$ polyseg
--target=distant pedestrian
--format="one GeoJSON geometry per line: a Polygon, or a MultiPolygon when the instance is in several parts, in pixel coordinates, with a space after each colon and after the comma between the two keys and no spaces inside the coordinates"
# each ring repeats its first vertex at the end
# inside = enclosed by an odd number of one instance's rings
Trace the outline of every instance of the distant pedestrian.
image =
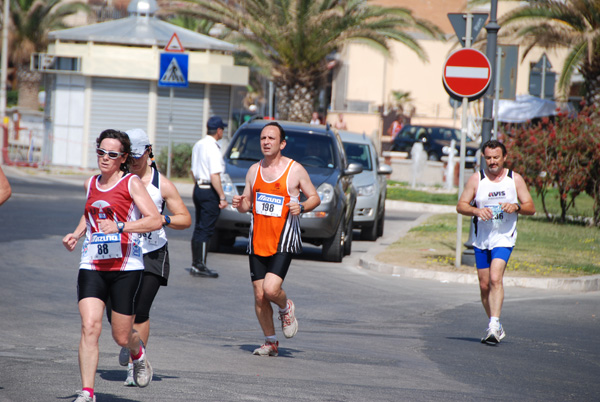
{"type": "Polygon", "coordinates": [[[132,161],[130,141],[126,133],[114,130],[104,130],[96,141],[96,151],[100,173],[85,181],[87,197],[84,212],[76,229],[63,238],[63,244],[69,251],[73,251],[79,239],[85,236],[82,252],[77,283],[78,303],[81,319],[81,338],[79,346],[79,360],[82,388],[75,402],[95,402],[94,388],[99,356],[99,339],[102,327],[102,318],[106,302],[109,296],[112,303],[112,335],[117,344],[128,349],[134,365],[134,382],[140,387],[146,387],[152,379],[152,368],[147,358],[145,348],[138,332],[133,330],[135,296],[140,287],[144,267],[138,234],[157,230],[162,227],[160,214],[138,176],[127,172],[132,161]]]}
{"type": "Polygon", "coordinates": [[[220,147],[218,141],[223,138],[224,130],[227,126],[219,116],[212,116],[207,123],[207,135],[193,146],[191,168],[195,183],[193,194],[193,199],[196,211],[195,225],[191,244],[192,250],[192,266],[189,273],[194,276],[217,278],[218,273],[208,268],[206,264],[209,242],[214,233],[217,220],[220,214],[220,210],[227,207],[228,203],[221,182],[221,176],[225,171],[225,166],[220,147]]]}
{"type": "Polygon", "coordinates": [[[533,200],[521,175],[504,167],[507,157],[507,151],[503,144],[493,139],[481,145],[487,168],[473,174],[468,181],[457,205],[457,212],[473,217],[476,237],[474,243],[475,255],[482,303],[489,320],[488,328],[481,342],[495,344],[500,342],[505,336],[505,332],[499,320],[504,298],[503,275],[517,238],[517,214],[532,215],[536,212],[533,200]]]}
{"type": "Polygon", "coordinates": [[[340,113],[338,114],[338,118],[335,122],[333,126],[337,129],[340,130],[347,130],[347,125],[345,121],[342,113],[340,113]]]}
{"type": "Polygon", "coordinates": [[[261,356],[278,356],[278,344],[275,332],[271,302],[278,305],[283,334],[287,338],[293,337],[299,328],[295,313],[295,305],[282,288],[293,254],[300,252],[302,248],[299,219],[301,213],[310,211],[320,205],[320,199],[305,168],[300,164],[280,154],[286,145],[284,130],[277,122],[266,124],[260,134],[261,150],[265,158],[251,166],[246,176],[246,183],[242,196],[234,195],[231,205],[242,213],[252,210],[252,217],[248,245],[250,272],[254,293],[256,314],[265,338],[264,344],[252,353],[261,356]],[[303,203],[299,202],[300,190],[306,199],[303,203]]]}
{"type": "Polygon", "coordinates": [[[9,199],[12,194],[12,190],[10,184],[3,171],[1,167],[0,168],[0,205],[1,205],[9,199]]]}
{"type": "Polygon", "coordinates": [[[392,136],[391,137],[392,142],[399,133],[403,127],[403,118],[402,114],[398,114],[388,129],[388,135],[392,136]]]}
{"type": "Polygon", "coordinates": [[[310,122],[311,125],[320,125],[321,123],[318,112],[316,112],[316,111],[312,113],[312,116],[310,122]]]}

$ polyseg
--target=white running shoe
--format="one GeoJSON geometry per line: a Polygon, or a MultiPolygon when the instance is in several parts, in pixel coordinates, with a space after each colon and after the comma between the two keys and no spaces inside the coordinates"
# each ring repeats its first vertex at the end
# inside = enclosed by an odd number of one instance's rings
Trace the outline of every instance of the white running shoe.
{"type": "Polygon", "coordinates": [[[259,348],[255,349],[253,353],[254,355],[265,356],[277,356],[278,354],[278,340],[274,343],[268,341],[264,341],[266,342],[259,348]]]}
{"type": "Polygon", "coordinates": [[[500,323],[498,334],[498,343],[503,339],[504,339],[506,335],[502,325],[500,323]]]}
{"type": "Polygon", "coordinates": [[[141,342],[140,343],[142,346],[142,356],[137,360],[133,360],[133,375],[135,383],[138,387],[142,388],[148,386],[152,379],[153,374],[153,370],[147,358],[145,348],[141,342]]]}
{"type": "Polygon", "coordinates": [[[298,324],[297,320],[295,316],[295,306],[292,300],[289,298],[287,302],[288,306],[288,311],[285,315],[280,313],[279,319],[281,320],[283,333],[286,338],[291,338],[297,333],[298,329],[298,324]]]}
{"type": "Polygon", "coordinates": [[[134,374],[133,363],[128,363],[127,376],[126,380],[124,382],[124,386],[134,387],[136,384],[134,378],[134,374]]]}
{"type": "Polygon", "coordinates": [[[493,328],[487,328],[486,333],[482,339],[481,338],[481,343],[494,344],[495,344],[499,343],[500,339],[499,329],[493,328]]]}
{"type": "Polygon", "coordinates": [[[119,355],[119,364],[122,366],[128,366],[130,357],[130,351],[128,348],[124,347],[122,347],[120,352],[119,355]]]}
{"type": "Polygon", "coordinates": [[[73,401],[75,402],[96,402],[96,397],[91,397],[88,391],[82,391],[84,390],[80,391],[77,391],[77,393],[78,397],[73,401]]]}

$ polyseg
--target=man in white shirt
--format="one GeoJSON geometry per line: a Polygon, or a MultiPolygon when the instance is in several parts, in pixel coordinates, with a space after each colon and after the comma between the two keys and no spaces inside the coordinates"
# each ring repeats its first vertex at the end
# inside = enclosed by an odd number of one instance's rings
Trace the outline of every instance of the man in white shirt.
{"type": "Polygon", "coordinates": [[[207,135],[196,143],[193,148],[191,165],[192,173],[196,183],[193,194],[193,199],[196,211],[195,227],[191,243],[192,251],[192,266],[189,273],[194,276],[217,278],[219,274],[205,266],[208,248],[208,243],[214,232],[216,223],[221,210],[227,206],[226,198],[221,183],[221,173],[224,173],[225,167],[218,141],[222,138],[224,133],[223,129],[227,126],[219,116],[212,116],[207,123],[207,135]]]}

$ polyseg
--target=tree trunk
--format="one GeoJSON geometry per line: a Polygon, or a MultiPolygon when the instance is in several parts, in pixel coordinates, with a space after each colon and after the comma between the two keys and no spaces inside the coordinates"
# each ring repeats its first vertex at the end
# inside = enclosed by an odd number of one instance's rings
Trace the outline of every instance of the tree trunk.
{"type": "Polygon", "coordinates": [[[277,111],[279,119],[301,122],[309,122],[313,111],[315,95],[315,91],[309,88],[297,84],[290,88],[286,85],[278,86],[276,90],[277,100],[277,111]]]}
{"type": "Polygon", "coordinates": [[[41,73],[29,70],[28,66],[23,65],[17,67],[18,95],[18,105],[19,109],[39,110],[40,106],[38,96],[41,79],[41,73]]]}

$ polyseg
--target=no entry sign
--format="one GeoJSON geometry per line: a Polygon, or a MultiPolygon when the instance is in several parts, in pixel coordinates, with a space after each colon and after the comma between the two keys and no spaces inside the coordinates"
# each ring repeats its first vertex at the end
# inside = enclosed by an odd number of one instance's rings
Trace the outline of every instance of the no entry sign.
{"type": "Polygon", "coordinates": [[[491,68],[490,63],[486,56],[480,51],[470,48],[464,48],[454,52],[449,56],[444,65],[443,80],[445,88],[449,95],[457,99],[467,98],[474,100],[482,96],[489,85],[491,80],[491,68]]]}

